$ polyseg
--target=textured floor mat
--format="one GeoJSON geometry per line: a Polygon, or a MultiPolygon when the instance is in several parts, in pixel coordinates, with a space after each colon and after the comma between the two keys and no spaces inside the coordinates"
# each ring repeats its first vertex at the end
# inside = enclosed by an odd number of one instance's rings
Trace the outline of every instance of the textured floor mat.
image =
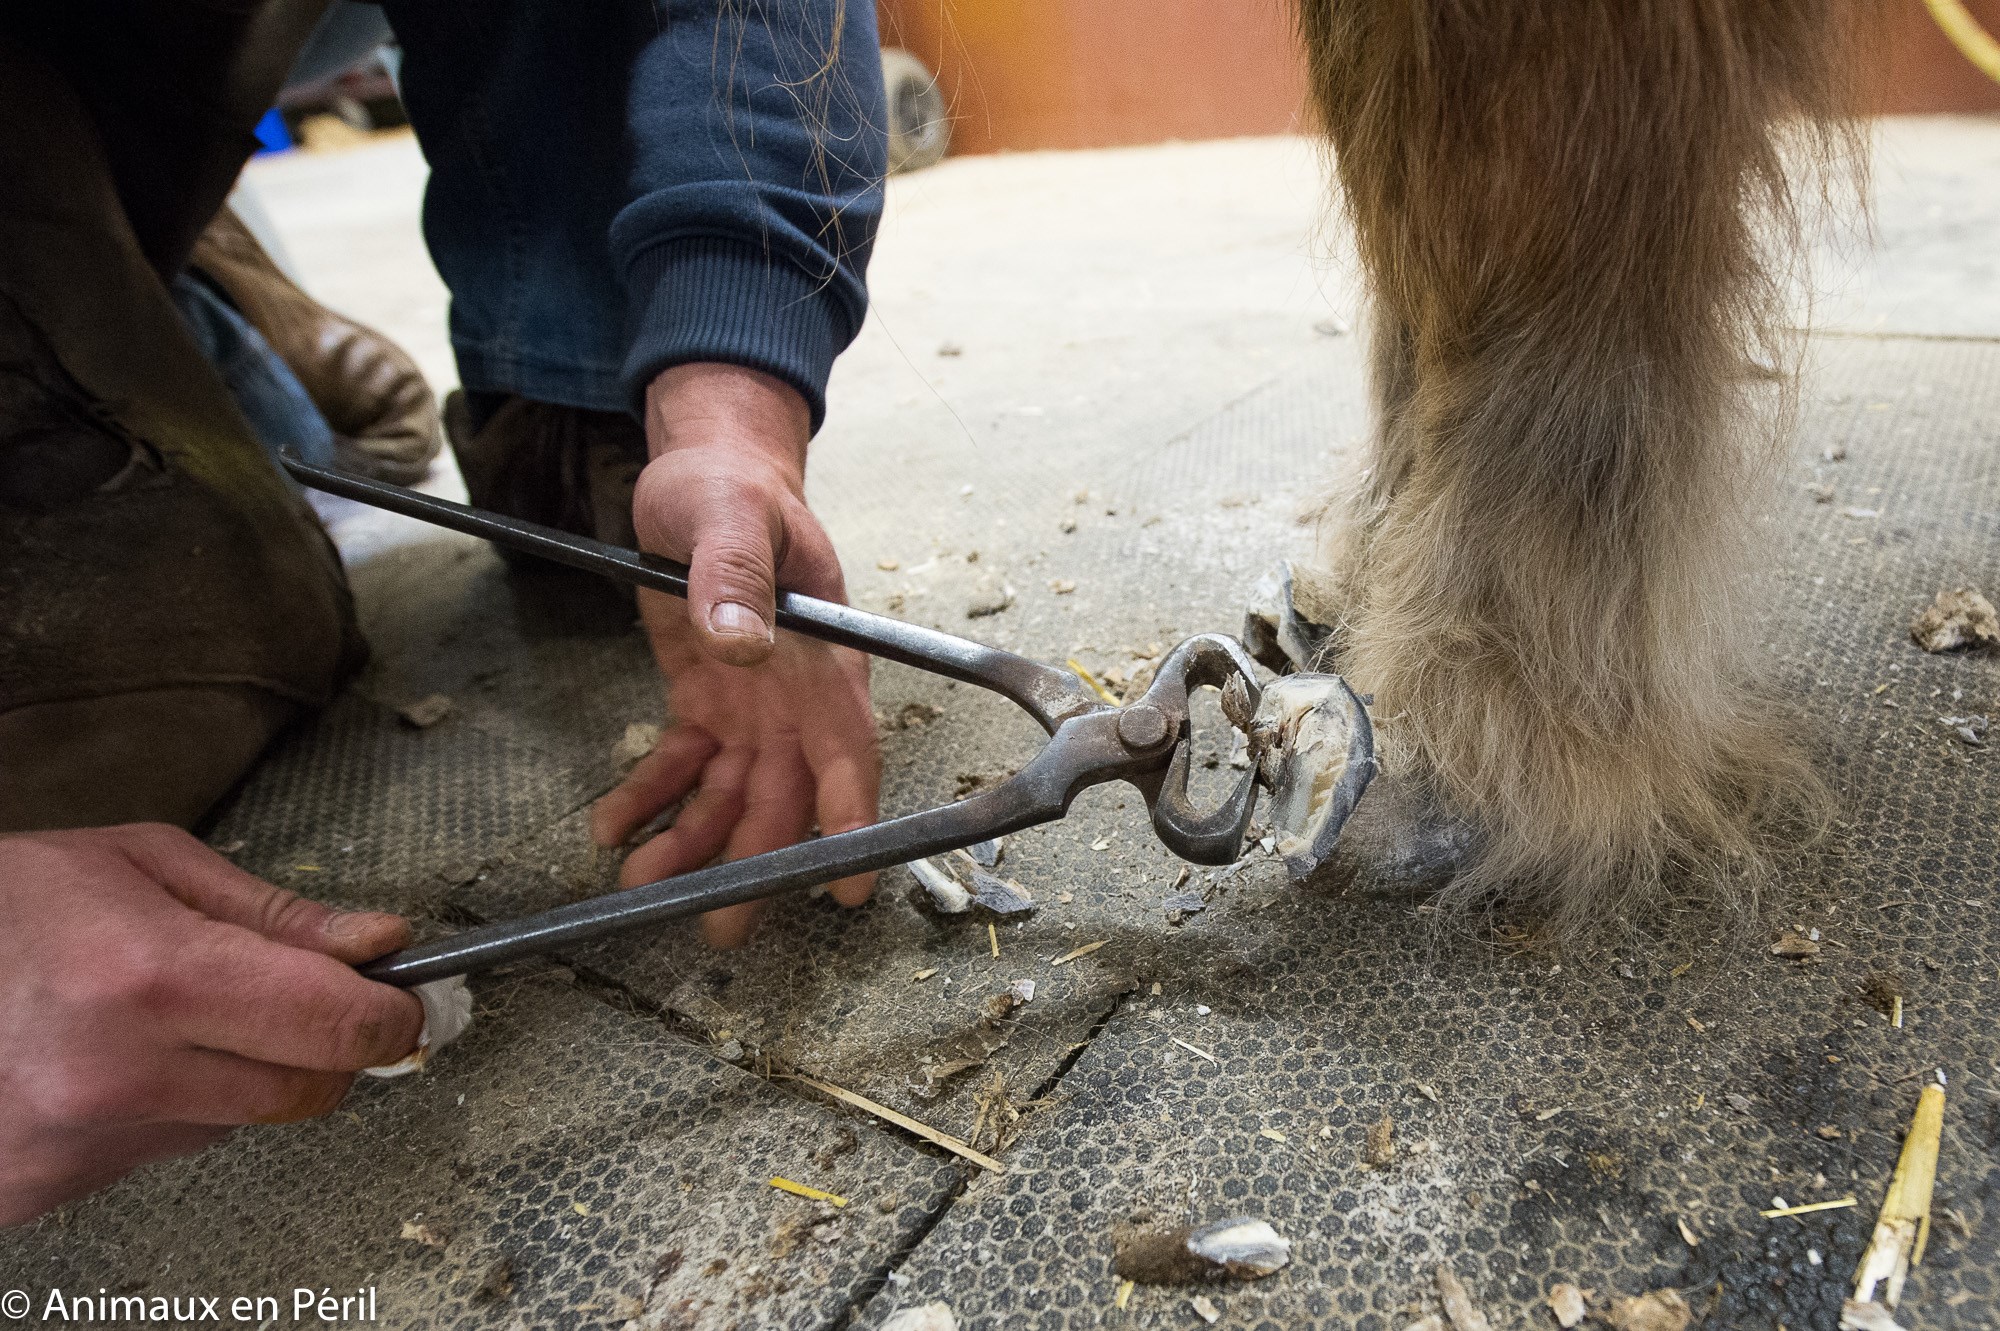
{"type": "MultiPolygon", "coordinates": [[[[1833,1329],[1923,1081],[1946,1071],[1950,1093],[1930,1249],[1902,1305],[1909,1326],[1992,1327],[2000,1280],[1993,1197],[2000,1171],[1992,992],[2000,977],[2000,785],[1989,750],[1968,747],[1939,716],[2000,709],[2000,659],[1925,656],[1907,641],[1908,618],[1942,586],[2000,583],[2000,439],[1994,425],[2000,353],[1960,344],[1828,343],[1794,466],[1775,514],[1785,548],[1769,635],[1841,790],[1843,816],[1828,847],[1803,858],[1760,935],[1745,939],[1689,918],[1660,922],[1662,941],[1566,959],[1509,948],[1504,936],[1433,939],[1415,902],[1285,891],[1274,865],[1257,868],[1203,922],[1227,956],[1188,946],[1161,986],[1128,999],[1060,1084],[1060,1107],[1022,1141],[1007,1179],[979,1181],[902,1268],[909,1281],[869,1309],[871,1325],[900,1303],[946,1298],[967,1326],[1192,1325],[1191,1290],[1139,1288],[1117,1313],[1111,1229],[1136,1212],[1197,1221],[1244,1213],[1266,1218],[1294,1242],[1292,1266],[1266,1281],[1207,1290],[1229,1326],[1398,1328],[1435,1311],[1434,1269],[1450,1266],[1499,1325],[1546,1325],[1545,1291],[1561,1280],[1594,1290],[1602,1312],[1611,1298],[1671,1285],[1710,1326],[1833,1329]],[[1802,962],[1770,955],[1770,940],[1786,928],[1818,933],[1820,954],[1802,962]],[[1908,994],[1899,1029],[1864,996],[1888,976],[1908,994]],[[1852,1195],[1855,1207],[1769,1221],[1758,1210],[1852,1195]],[[1397,1150],[1388,1165],[1366,1164],[1367,1135],[1387,1121],[1397,1150]]],[[[1176,484],[1196,484],[1239,450],[1190,451],[1176,484]]]]}
{"type": "Polygon", "coordinates": [[[595,1001],[544,970],[539,976],[491,977],[481,988],[482,1018],[429,1076],[362,1084],[339,1113],[311,1125],[246,1131],[199,1157],[156,1167],[4,1240],[8,1279],[32,1282],[39,1311],[52,1287],[93,1294],[277,1296],[289,1326],[293,1286],[325,1287],[338,1296],[373,1288],[379,1325],[408,1328],[620,1325],[643,1315],[648,1325],[687,1328],[825,1324],[879,1277],[876,1268],[915,1233],[956,1177],[940,1160],[708,1058],[658,1026],[595,1001]],[[774,1175],[843,1195],[844,1208],[783,1193],[767,1184],[774,1175]]]}
{"type": "Polygon", "coordinates": [[[473,877],[482,861],[497,855],[515,838],[547,825],[591,794],[589,781],[514,739],[453,716],[420,731],[359,694],[348,694],[318,719],[287,736],[219,815],[207,838],[266,879],[327,901],[425,914],[439,905],[449,884],[473,877]]]}
{"type": "MultiPolygon", "coordinates": [[[[1118,1309],[1110,1230],[1138,1209],[1173,1218],[1262,1215],[1294,1242],[1292,1265],[1265,1282],[1207,1288],[1226,1325],[1397,1330],[1436,1307],[1434,1270],[1449,1265],[1501,1327],[1546,1325],[1545,1289],[1563,1279],[1610,1297],[1673,1285],[1713,1327],[1831,1329],[1922,1082],[1944,1068],[1950,1093],[1930,1250],[1903,1303],[1910,1327],[1991,1328],[2000,1287],[1994,1211],[2000,1156],[1991,993],[2000,981],[2000,790],[1990,750],[1968,748],[1938,716],[2000,712],[2000,659],[1922,656],[1903,628],[1940,587],[2000,584],[1999,350],[1969,343],[1829,340],[1775,520],[1783,540],[1767,637],[1843,796],[1830,844],[1804,856],[1762,932],[1745,938],[1691,915],[1660,922],[1653,943],[1558,958],[1523,949],[1503,932],[1437,934],[1415,900],[1288,886],[1273,859],[1192,877],[1206,908],[1171,925],[1163,904],[1179,878],[1128,791],[1092,791],[1065,824],[1012,838],[1005,866],[1039,902],[1021,926],[928,917],[900,871],[858,912],[808,898],[779,903],[749,949],[717,955],[681,928],[564,957],[598,989],[493,976],[475,986],[492,1014],[423,1081],[359,1092],[352,1119],[244,1134],[227,1149],[153,1171],[0,1244],[0,1271],[159,1288],[376,1281],[397,1325],[581,1326],[629,1320],[658,1327],[877,1324],[899,1305],[943,1298],[969,1328],[1195,1325],[1190,1289],[1139,1288],[1118,1309]],[[752,1074],[790,1066],[820,1075],[1003,1152],[1010,1173],[988,1177],[752,1074]],[[771,1173],[853,1196],[837,1219],[766,1186],[771,1173]],[[1886,973],[1905,991],[1904,1026],[1894,1028],[1861,991],[1886,973]],[[992,1020],[986,1001],[1016,978],[1038,983],[1027,1006],[992,1020]],[[1770,956],[1771,937],[1787,929],[1821,934],[1808,961],[1770,956]],[[1771,1221],[1759,1208],[1852,1196],[1856,1207],[1771,1221]],[[1367,1136],[1387,1118],[1397,1150],[1388,1165],[1364,1168],[1367,1136]],[[502,1255],[512,1260],[512,1297],[474,1300],[502,1255]],[[399,1234],[435,1218],[452,1236],[441,1251],[399,1234]]],[[[477,545],[446,540],[407,549],[357,579],[381,655],[357,695],[290,740],[226,811],[211,838],[277,881],[333,899],[496,919],[603,889],[616,865],[584,844],[582,806],[615,772],[611,746],[655,704],[641,646],[618,616],[535,604],[477,545]],[[434,691],[454,697],[453,714],[419,731],[391,709],[434,691]]],[[[1366,414],[1351,343],[1334,339],[1191,430],[1118,460],[1017,447],[982,458],[981,492],[950,504],[888,505],[872,480],[918,444],[892,435],[827,457],[826,511],[862,604],[1126,679],[1188,632],[1237,628],[1244,591],[1270,561],[1307,543],[1297,521],[1324,481],[1352,471],[1366,414]],[[967,618],[1010,587],[1004,611],[967,618]]],[[[929,805],[1006,776],[1040,740],[1008,705],[895,667],[877,673],[891,812],[929,805]]]]}

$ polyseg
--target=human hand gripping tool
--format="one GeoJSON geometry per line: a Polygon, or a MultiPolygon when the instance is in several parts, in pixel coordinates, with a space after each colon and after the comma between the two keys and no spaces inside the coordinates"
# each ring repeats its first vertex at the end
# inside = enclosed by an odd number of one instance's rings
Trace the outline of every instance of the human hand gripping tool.
{"type": "MultiPolygon", "coordinates": [[[[1239,640],[1218,634],[1196,634],[1165,654],[1142,698],[1110,706],[1074,671],[846,605],[782,591],[777,596],[777,626],[996,692],[1026,710],[1051,739],[1010,779],[957,802],[550,909],[524,918],[474,927],[382,957],[358,968],[368,978],[408,987],[580,943],[887,868],[1061,819],[1082,790],[1122,779],[1142,794],[1160,843],[1185,861],[1220,866],[1240,858],[1261,783],[1272,790],[1274,819],[1284,809],[1285,859],[1295,870],[1323,859],[1374,771],[1372,730],[1363,704],[1337,675],[1291,675],[1260,687],[1254,664],[1239,640]],[[1226,715],[1249,736],[1253,760],[1225,798],[1204,812],[1190,799],[1191,695],[1205,685],[1223,690],[1226,715]],[[1296,681],[1319,681],[1302,694],[1296,681]]],[[[303,485],[634,585],[686,597],[687,565],[286,457],[285,467],[303,485]]]]}

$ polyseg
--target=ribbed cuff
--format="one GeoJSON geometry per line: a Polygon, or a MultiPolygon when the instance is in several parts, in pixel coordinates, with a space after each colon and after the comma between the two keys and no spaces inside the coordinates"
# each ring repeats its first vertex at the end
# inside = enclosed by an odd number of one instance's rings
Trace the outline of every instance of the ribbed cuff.
{"type": "Polygon", "coordinates": [[[824,418],[826,385],[834,359],[856,332],[828,285],[756,246],[722,237],[690,236],[654,244],[632,257],[627,267],[630,339],[623,375],[626,391],[643,419],[646,388],[661,371],[677,364],[711,361],[738,364],[763,371],[787,381],[807,399],[815,433],[824,418]]]}

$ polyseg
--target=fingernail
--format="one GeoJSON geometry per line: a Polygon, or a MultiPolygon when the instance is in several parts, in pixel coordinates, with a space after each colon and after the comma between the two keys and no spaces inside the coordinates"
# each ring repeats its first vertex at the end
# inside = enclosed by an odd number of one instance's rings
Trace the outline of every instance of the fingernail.
{"type": "Polygon", "coordinates": [[[330,917],[324,925],[324,931],[330,939],[340,942],[353,942],[362,941],[374,931],[375,923],[379,917],[369,913],[355,912],[339,912],[330,917]]]}
{"type": "Polygon", "coordinates": [[[710,613],[709,624],[711,631],[721,636],[752,637],[766,641],[772,640],[772,631],[761,615],[754,609],[746,604],[730,601],[723,601],[715,604],[710,613]]]}

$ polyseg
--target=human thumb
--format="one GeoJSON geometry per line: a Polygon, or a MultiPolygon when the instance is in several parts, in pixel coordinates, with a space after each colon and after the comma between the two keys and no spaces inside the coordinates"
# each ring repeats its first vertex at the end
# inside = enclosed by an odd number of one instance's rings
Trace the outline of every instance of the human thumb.
{"type": "Polygon", "coordinates": [[[705,650],[715,658],[731,665],[754,666],[768,659],[774,644],[777,551],[769,527],[751,514],[731,513],[717,516],[698,529],[689,561],[689,612],[705,650]]]}

